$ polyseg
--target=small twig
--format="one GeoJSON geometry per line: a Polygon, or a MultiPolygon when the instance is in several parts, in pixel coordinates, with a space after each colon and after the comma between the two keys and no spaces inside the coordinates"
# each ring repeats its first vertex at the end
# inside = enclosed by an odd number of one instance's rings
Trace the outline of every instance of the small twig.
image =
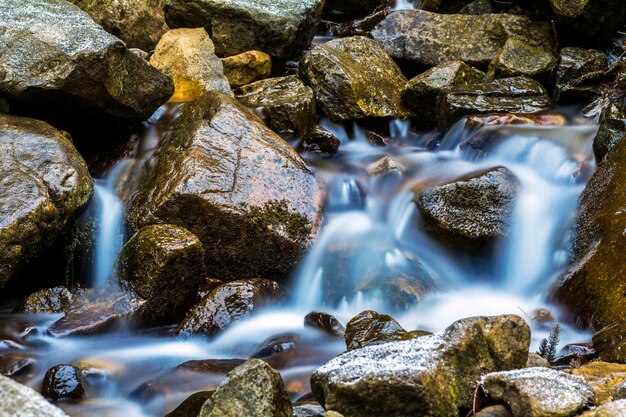
{"type": "Polygon", "coordinates": [[[477,380],[473,396],[473,399],[472,408],[469,412],[466,417],[470,417],[474,415],[479,411],[478,402],[478,393],[480,388],[480,384],[477,380]]]}

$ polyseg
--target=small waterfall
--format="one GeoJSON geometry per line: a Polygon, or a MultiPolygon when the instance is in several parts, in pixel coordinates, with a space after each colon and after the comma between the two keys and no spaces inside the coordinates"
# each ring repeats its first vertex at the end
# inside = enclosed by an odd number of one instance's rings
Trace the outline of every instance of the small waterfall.
{"type": "Polygon", "coordinates": [[[411,0],[396,0],[396,1],[392,9],[393,10],[408,10],[415,9],[415,6],[411,0]]]}

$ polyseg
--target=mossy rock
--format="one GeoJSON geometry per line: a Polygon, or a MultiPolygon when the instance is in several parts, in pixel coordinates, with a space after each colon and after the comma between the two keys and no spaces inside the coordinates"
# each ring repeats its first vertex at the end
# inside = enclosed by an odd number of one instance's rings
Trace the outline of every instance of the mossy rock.
{"type": "Polygon", "coordinates": [[[421,74],[409,80],[405,88],[402,93],[402,99],[406,106],[421,116],[431,121],[435,119],[435,111],[438,95],[447,87],[459,85],[467,85],[480,83],[485,81],[486,74],[460,61],[453,61],[436,66],[421,74]]]}
{"type": "Polygon", "coordinates": [[[586,74],[594,72],[608,69],[608,56],[603,52],[597,50],[574,47],[566,47],[561,49],[560,54],[560,60],[556,72],[556,81],[557,87],[570,82],[586,74]]]}
{"type": "Polygon", "coordinates": [[[601,162],[609,151],[616,146],[618,142],[623,141],[626,137],[626,118],[616,119],[610,118],[606,118],[601,121],[597,134],[593,142],[593,150],[597,162],[601,162]]]}
{"type": "Polygon", "coordinates": [[[500,78],[511,77],[523,75],[532,78],[547,82],[551,79],[551,75],[557,64],[557,60],[551,51],[547,51],[541,48],[532,46],[522,41],[508,38],[500,53],[490,64],[488,74],[493,77],[500,78]]]}
{"type": "Polygon", "coordinates": [[[313,126],[317,120],[316,103],[312,89],[304,84],[295,74],[291,76],[271,78],[259,81],[243,86],[237,90],[237,99],[262,119],[270,129],[285,138],[303,137],[313,126]]]}
{"type": "Polygon", "coordinates": [[[204,253],[202,244],[196,236],[181,227],[170,225],[150,225],[139,230],[123,247],[116,263],[114,275],[121,287],[127,290],[137,298],[145,301],[138,313],[144,321],[153,324],[177,323],[184,317],[188,309],[195,304],[199,286],[203,280],[204,263],[204,253]]]}
{"type": "Polygon", "coordinates": [[[315,47],[306,53],[300,63],[300,75],[305,82],[313,88],[316,100],[328,117],[335,121],[385,117],[404,118],[411,116],[411,112],[402,105],[401,93],[406,83],[406,79],[395,62],[387,54],[377,41],[361,36],[355,36],[334,40],[315,47]]]}
{"type": "Polygon", "coordinates": [[[0,175],[2,182],[0,189],[0,212],[3,220],[0,226],[0,289],[22,269],[40,255],[66,231],[80,211],[89,201],[92,191],[92,180],[89,174],[86,163],[74,147],[68,135],[43,122],[32,119],[0,114],[0,175]]]}
{"type": "Polygon", "coordinates": [[[594,391],[596,398],[595,404],[598,405],[611,401],[614,399],[618,399],[615,394],[618,387],[626,381],[626,364],[611,363],[600,361],[593,361],[578,368],[573,369],[566,371],[573,375],[582,376],[594,391]]]}
{"type": "Polygon", "coordinates": [[[129,205],[128,218],[135,231],[149,224],[164,223],[181,226],[197,236],[204,246],[206,271],[209,277],[228,280],[247,277],[270,276],[278,278],[285,277],[312,241],[321,224],[323,192],[315,177],[292,147],[268,128],[255,116],[235,100],[221,93],[210,92],[202,98],[185,106],[172,126],[172,138],[162,145],[140,175],[138,191],[129,205]]]}

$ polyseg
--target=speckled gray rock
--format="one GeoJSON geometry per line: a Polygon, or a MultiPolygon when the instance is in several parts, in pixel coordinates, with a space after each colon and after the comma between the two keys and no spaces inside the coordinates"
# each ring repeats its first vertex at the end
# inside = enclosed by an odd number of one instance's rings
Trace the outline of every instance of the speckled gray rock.
{"type": "Polygon", "coordinates": [[[483,249],[490,246],[496,240],[507,236],[510,218],[517,193],[518,184],[512,172],[505,168],[500,167],[469,175],[449,183],[428,188],[419,192],[415,199],[416,204],[426,221],[429,232],[442,240],[467,249],[483,249]]]}
{"type": "Polygon", "coordinates": [[[293,417],[293,411],[289,397],[283,381],[279,373],[262,360],[253,359],[248,361],[229,372],[226,378],[218,387],[214,394],[203,406],[197,417],[293,417]]]}
{"type": "Polygon", "coordinates": [[[317,119],[316,106],[313,90],[307,86],[295,75],[265,79],[243,86],[237,92],[237,99],[244,105],[259,115],[269,128],[283,137],[288,138],[302,137],[312,128],[317,119]]]}
{"type": "Polygon", "coordinates": [[[347,352],[330,361],[315,371],[311,378],[311,386],[316,399],[327,409],[335,410],[349,417],[372,415],[379,417],[457,416],[459,407],[471,408],[475,381],[485,374],[494,370],[512,369],[523,366],[526,362],[530,340],[530,328],[519,316],[497,316],[493,317],[478,317],[461,320],[451,325],[442,333],[419,337],[414,339],[364,347],[347,352]]]}
{"type": "Polygon", "coordinates": [[[300,74],[303,80],[313,88],[316,100],[328,117],[335,121],[350,120],[372,117],[383,117],[406,118],[411,114],[402,104],[401,93],[407,81],[397,65],[387,54],[376,41],[362,36],[356,36],[334,40],[311,49],[302,59],[300,65],[300,74]]]}
{"type": "Polygon", "coordinates": [[[612,402],[605,403],[596,408],[581,414],[581,417],[626,417],[626,399],[620,399],[612,402]]]}
{"type": "Polygon", "coordinates": [[[481,380],[481,384],[487,395],[495,401],[503,401],[509,406],[515,417],[569,417],[575,415],[594,400],[594,394],[592,390],[583,378],[547,368],[538,367],[502,372],[492,373],[484,376],[481,380]]]}
{"type": "Polygon", "coordinates": [[[186,0],[166,0],[166,20],[171,27],[204,27],[210,34],[215,43],[217,52],[226,56],[235,55],[250,50],[259,50],[277,58],[289,58],[310,45],[320,20],[323,2],[319,0],[199,0],[191,2],[186,0]]]}
{"type": "Polygon", "coordinates": [[[0,12],[0,75],[0,92],[9,97],[28,104],[54,106],[54,110],[61,111],[62,106],[74,106],[79,109],[86,107],[97,113],[121,118],[145,120],[173,94],[173,84],[169,78],[129,51],[121,40],[106,32],[90,18],[88,14],[64,0],[4,0],[0,12]]]}
{"type": "Polygon", "coordinates": [[[508,407],[504,405],[492,405],[494,406],[489,406],[481,410],[474,415],[477,417],[513,417],[512,413],[508,407]]]}
{"type": "Polygon", "coordinates": [[[420,10],[404,10],[392,13],[372,30],[371,36],[382,43],[385,49],[394,58],[413,61],[423,65],[433,66],[452,61],[461,61],[484,68],[501,53],[503,47],[508,39],[517,40],[531,47],[538,48],[547,53],[552,53],[555,44],[549,23],[534,21],[524,16],[505,14],[490,14],[476,15],[454,14],[450,15],[438,14],[420,10]]]}
{"type": "Polygon", "coordinates": [[[0,417],[68,417],[63,411],[49,403],[38,393],[32,389],[24,385],[18,383],[7,377],[0,375],[0,417]]]}
{"type": "Polygon", "coordinates": [[[40,254],[62,234],[77,214],[88,202],[92,192],[92,180],[86,164],[74,147],[68,135],[55,129],[46,123],[32,119],[0,114],[0,219],[0,289],[26,265],[40,254]]]}
{"type": "Polygon", "coordinates": [[[539,82],[523,76],[498,79],[494,81],[471,85],[450,87],[439,96],[437,106],[437,120],[440,125],[449,125],[457,121],[460,117],[471,114],[496,113],[504,112],[529,114],[548,109],[551,105],[551,101],[544,87],[539,82]]]}
{"type": "Polygon", "coordinates": [[[124,41],[129,48],[138,48],[145,51],[151,51],[168,28],[165,22],[164,10],[165,0],[79,0],[76,4],[90,15],[92,19],[110,33],[124,41]]]}
{"type": "Polygon", "coordinates": [[[407,107],[429,120],[435,119],[435,111],[438,95],[446,88],[451,86],[475,84],[485,81],[486,74],[460,61],[454,61],[445,63],[432,68],[425,72],[409,80],[402,94],[403,101],[407,107]]]}

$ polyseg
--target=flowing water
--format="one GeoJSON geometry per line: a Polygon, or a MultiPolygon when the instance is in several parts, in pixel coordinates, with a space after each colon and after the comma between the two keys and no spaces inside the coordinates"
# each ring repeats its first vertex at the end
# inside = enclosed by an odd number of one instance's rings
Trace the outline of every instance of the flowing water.
{"type": "MultiPolygon", "coordinates": [[[[277,355],[272,365],[280,370],[294,399],[308,392],[308,377],[316,367],[344,350],[344,343],[303,326],[303,316],[312,311],[327,311],[344,322],[365,308],[391,313],[408,329],[441,330],[455,320],[466,316],[511,313],[523,315],[533,327],[534,346],[550,329],[531,319],[533,309],[548,308],[559,318],[560,312],[546,301],[549,289],[565,265],[568,233],[576,208],[576,201],[593,166],[591,143],[598,126],[586,120],[572,117],[573,123],[558,127],[518,125],[492,126],[469,129],[462,120],[442,135],[437,132],[417,132],[405,121],[391,121],[386,146],[371,145],[359,125],[345,126],[322,121],[342,142],[339,154],[332,157],[305,155],[306,160],[328,187],[324,227],[294,274],[291,301],[284,307],[267,309],[232,327],[213,340],[196,339],[181,341],[171,337],[172,328],[125,329],[99,336],[59,338],[48,337],[46,328],[59,317],[6,314],[0,318],[0,332],[6,341],[0,348],[1,353],[22,352],[37,358],[34,367],[17,379],[37,389],[47,368],[59,364],[81,361],[91,363],[89,399],[76,403],[64,402],[59,405],[72,416],[162,416],[193,392],[215,388],[223,373],[201,373],[173,368],[188,360],[250,358],[267,338],[289,335],[296,349],[277,355]],[[428,235],[413,202],[414,191],[482,170],[500,166],[508,167],[520,182],[519,192],[512,215],[510,235],[487,256],[471,255],[442,246],[428,235]],[[417,276],[425,281],[429,290],[415,306],[388,296],[385,284],[398,277],[409,282],[417,276]],[[390,159],[397,169],[382,175],[370,175],[373,164],[385,156],[390,159]],[[467,143],[480,139],[491,145],[478,152],[467,143]]],[[[101,285],[109,274],[123,238],[123,206],[118,196],[127,195],[134,185],[133,178],[161,140],[167,140],[168,124],[176,115],[177,106],[161,109],[146,126],[133,154],[117,163],[106,178],[96,181],[94,200],[97,226],[97,242],[93,284],[101,285]]],[[[587,341],[589,335],[565,325],[563,343],[587,341]]]]}

